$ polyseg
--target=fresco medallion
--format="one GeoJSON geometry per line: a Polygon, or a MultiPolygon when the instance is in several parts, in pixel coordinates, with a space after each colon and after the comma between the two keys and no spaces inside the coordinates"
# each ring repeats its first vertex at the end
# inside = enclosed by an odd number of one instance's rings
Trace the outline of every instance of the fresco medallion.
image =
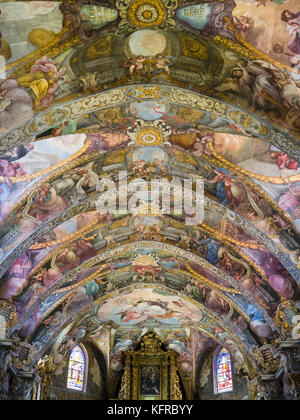
{"type": "Polygon", "coordinates": [[[135,32],[131,34],[127,41],[128,51],[129,55],[133,55],[137,56],[141,55],[149,57],[150,56],[154,56],[157,54],[161,54],[165,52],[167,46],[167,42],[166,38],[163,33],[156,30],[147,29],[143,29],[135,32]]]}
{"type": "Polygon", "coordinates": [[[157,26],[161,24],[165,21],[166,17],[166,12],[164,8],[160,2],[156,0],[149,0],[145,3],[143,0],[139,0],[134,2],[132,6],[128,12],[128,16],[130,20],[134,25],[139,26],[157,26]]]}

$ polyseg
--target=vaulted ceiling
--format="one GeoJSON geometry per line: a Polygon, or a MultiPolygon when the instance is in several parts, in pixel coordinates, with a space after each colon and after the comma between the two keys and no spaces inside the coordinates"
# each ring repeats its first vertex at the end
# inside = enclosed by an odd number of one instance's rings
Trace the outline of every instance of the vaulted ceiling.
{"type": "MultiPolygon", "coordinates": [[[[121,331],[150,328],[193,329],[230,349],[237,360],[249,370],[254,369],[253,348],[283,338],[275,314],[282,298],[297,301],[299,297],[300,219],[300,70],[299,0],[220,0],[216,1],[160,0],[112,0],[81,2],[1,2],[1,25],[0,146],[0,252],[0,299],[12,300],[19,315],[15,328],[24,338],[37,345],[39,355],[57,348],[73,327],[81,327],[92,336],[104,324],[121,331]],[[135,211],[100,214],[96,205],[102,194],[98,181],[111,179],[120,188],[119,171],[127,171],[129,180],[141,178],[149,184],[153,179],[175,181],[204,178],[204,219],[201,223],[187,224],[188,212],[163,214],[158,209],[150,214],[148,198],[144,197],[135,211]]],[[[174,192],[171,196],[173,205],[177,198],[174,192]]]]}

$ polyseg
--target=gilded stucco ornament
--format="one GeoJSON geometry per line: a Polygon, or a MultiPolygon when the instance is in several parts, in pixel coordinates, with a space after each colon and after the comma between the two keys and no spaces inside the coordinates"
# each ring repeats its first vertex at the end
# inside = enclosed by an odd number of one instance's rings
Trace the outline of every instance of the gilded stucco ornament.
{"type": "Polygon", "coordinates": [[[292,338],[295,340],[300,340],[300,315],[295,315],[292,319],[293,325],[292,334],[292,338]]]}
{"type": "Polygon", "coordinates": [[[18,320],[18,316],[16,312],[16,308],[11,299],[9,300],[0,300],[0,339],[6,339],[8,334],[9,330],[17,324],[18,320]]]}
{"type": "Polygon", "coordinates": [[[274,320],[276,324],[280,329],[282,335],[284,339],[291,337],[293,330],[293,338],[295,339],[299,338],[299,326],[300,320],[299,311],[295,302],[282,297],[281,302],[278,306],[274,320]]]}
{"type": "Polygon", "coordinates": [[[117,0],[116,5],[121,18],[118,31],[120,32],[127,31],[133,31],[139,28],[146,28],[153,27],[166,28],[175,27],[175,22],[173,18],[177,5],[177,0],[134,0],[117,0]]]}
{"type": "Polygon", "coordinates": [[[55,372],[57,368],[57,366],[54,362],[53,360],[53,356],[50,356],[46,355],[40,359],[37,364],[37,369],[38,373],[42,380],[42,385],[40,399],[42,400],[46,400],[48,399],[50,384],[51,386],[51,379],[55,372]]]}
{"type": "Polygon", "coordinates": [[[264,346],[253,348],[252,353],[253,357],[256,361],[261,370],[263,374],[269,373],[273,373],[277,371],[279,366],[280,360],[275,354],[271,345],[269,344],[262,345],[264,346]]]}
{"type": "Polygon", "coordinates": [[[127,133],[131,141],[129,145],[137,144],[143,146],[156,146],[164,144],[165,145],[170,145],[168,139],[172,131],[170,127],[166,125],[164,121],[158,120],[152,122],[140,120],[135,120],[134,127],[128,127],[127,133]]]}
{"type": "Polygon", "coordinates": [[[249,380],[248,385],[249,383],[249,390],[253,399],[256,400],[268,400],[269,396],[268,385],[262,381],[258,373],[254,378],[249,380]]]}
{"type": "Polygon", "coordinates": [[[76,99],[65,105],[49,109],[43,112],[38,113],[33,119],[21,127],[9,132],[6,136],[1,136],[0,153],[2,154],[14,147],[34,141],[39,134],[68,120],[110,107],[121,106],[129,101],[140,100],[159,100],[166,101],[171,104],[190,107],[192,109],[202,111],[209,112],[215,117],[221,117],[238,127],[242,132],[247,131],[247,135],[257,137],[272,143],[277,147],[286,152],[290,156],[299,159],[299,153],[298,146],[294,144],[292,137],[287,133],[283,133],[276,128],[257,119],[229,105],[222,102],[188,90],[176,87],[149,84],[147,85],[137,85],[117,88],[107,91],[76,99]],[[235,116],[234,120],[230,117],[235,116]]]}
{"type": "Polygon", "coordinates": [[[38,355],[37,348],[35,344],[32,345],[26,342],[24,342],[14,339],[14,347],[12,351],[12,358],[13,364],[18,371],[27,372],[31,372],[34,364],[38,355]]]}

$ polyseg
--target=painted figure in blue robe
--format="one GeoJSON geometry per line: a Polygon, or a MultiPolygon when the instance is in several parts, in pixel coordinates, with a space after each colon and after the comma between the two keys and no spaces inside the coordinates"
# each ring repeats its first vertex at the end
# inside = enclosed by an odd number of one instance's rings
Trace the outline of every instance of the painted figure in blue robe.
{"type": "Polygon", "coordinates": [[[247,308],[246,312],[250,319],[250,327],[258,336],[266,338],[271,338],[273,335],[273,333],[263,316],[254,305],[250,304],[249,304],[247,308]]]}
{"type": "Polygon", "coordinates": [[[229,204],[228,196],[230,187],[229,186],[225,187],[225,181],[229,181],[227,180],[231,178],[227,169],[221,168],[216,168],[215,170],[216,176],[211,180],[207,180],[205,181],[209,184],[215,184],[216,186],[216,196],[217,198],[223,205],[228,206],[229,204]]]}
{"type": "Polygon", "coordinates": [[[210,238],[205,238],[207,239],[203,239],[200,241],[204,249],[204,255],[207,261],[214,265],[216,265],[218,262],[218,252],[221,245],[210,238]]]}

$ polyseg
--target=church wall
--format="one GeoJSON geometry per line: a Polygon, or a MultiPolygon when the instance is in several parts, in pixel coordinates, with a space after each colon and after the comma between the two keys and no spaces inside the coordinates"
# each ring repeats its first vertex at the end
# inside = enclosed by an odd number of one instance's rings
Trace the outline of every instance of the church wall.
{"type": "Polygon", "coordinates": [[[232,360],[233,364],[233,391],[219,394],[214,394],[213,361],[215,349],[208,353],[206,352],[199,357],[198,370],[198,382],[196,385],[196,393],[197,391],[196,399],[205,400],[250,400],[250,395],[248,390],[247,379],[242,377],[238,376],[237,371],[234,360],[232,360]]]}
{"type": "Polygon", "coordinates": [[[88,365],[87,384],[85,392],[74,391],[67,388],[68,363],[69,359],[69,354],[64,361],[62,368],[58,370],[56,375],[53,378],[49,393],[49,400],[98,400],[105,399],[105,393],[102,376],[97,359],[96,352],[91,344],[84,343],[88,356],[88,365]]]}

